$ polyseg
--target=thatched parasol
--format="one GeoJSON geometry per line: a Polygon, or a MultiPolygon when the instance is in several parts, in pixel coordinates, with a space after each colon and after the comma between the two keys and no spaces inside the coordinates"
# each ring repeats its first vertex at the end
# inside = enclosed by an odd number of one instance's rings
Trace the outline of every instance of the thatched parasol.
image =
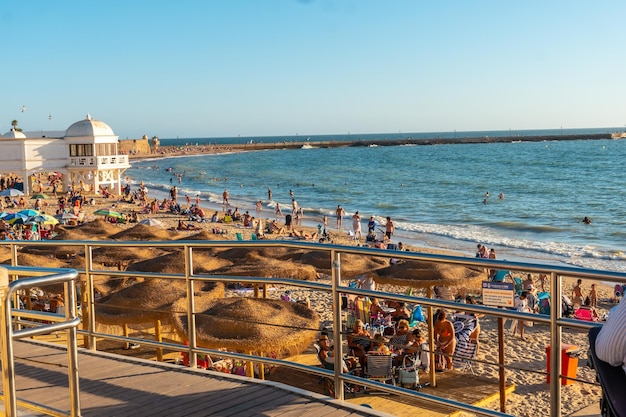
{"type": "MultiPolygon", "coordinates": [[[[319,327],[319,316],[312,310],[302,304],[279,300],[240,297],[213,299],[198,297],[195,302],[197,314],[196,319],[197,345],[215,349],[226,348],[232,351],[253,352],[268,352],[296,354],[305,350],[315,338],[319,327]]],[[[186,311],[186,306],[180,301],[174,304],[173,322],[176,330],[183,338],[188,339],[187,314],[182,312],[186,311]]]]}
{"type": "MultiPolygon", "coordinates": [[[[346,254],[342,253],[340,257],[340,261],[342,278],[349,278],[376,269],[383,267],[389,264],[389,259],[384,257],[380,257],[351,254],[346,254]]],[[[330,275],[332,265],[330,252],[318,251],[310,251],[300,255],[299,262],[313,266],[319,271],[330,275]]]]}
{"type": "MultiPolygon", "coordinates": [[[[177,280],[155,279],[146,279],[146,280],[111,294],[95,302],[96,321],[103,324],[118,324],[145,323],[157,321],[168,322],[172,317],[171,312],[172,306],[176,301],[185,297],[186,293],[186,282],[177,280]]],[[[224,285],[220,283],[204,283],[201,291],[213,297],[224,297],[224,285]]]]}
{"type": "Polygon", "coordinates": [[[175,232],[149,226],[142,224],[138,224],[133,227],[122,231],[111,236],[110,237],[111,239],[127,241],[139,240],[144,241],[174,240],[179,238],[179,234],[175,232]]]}
{"type": "Polygon", "coordinates": [[[276,247],[235,247],[233,248],[225,249],[220,251],[216,251],[216,256],[235,262],[244,260],[250,256],[255,257],[264,257],[276,259],[291,259],[297,252],[290,248],[276,247]]]}
{"type": "Polygon", "coordinates": [[[94,249],[92,253],[93,257],[93,261],[106,265],[115,265],[126,264],[131,261],[135,261],[139,259],[149,259],[164,254],[165,252],[157,248],[151,247],[134,247],[102,247],[94,249]]]}
{"type": "Polygon", "coordinates": [[[282,278],[289,278],[303,280],[313,280],[317,279],[317,271],[313,266],[294,263],[288,260],[283,260],[267,257],[263,257],[256,253],[250,253],[233,266],[229,266],[213,271],[213,274],[219,275],[246,276],[251,276],[271,278],[277,277],[282,278]]]}
{"type": "MultiPolygon", "coordinates": [[[[128,266],[127,270],[132,271],[154,272],[165,273],[185,273],[185,256],[183,252],[173,252],[159,257],[133,263],[128,266]]],[[[194,269],[194,273],[209,272],[232,265],[228,261],[211,256],[205,252],[198,252],[194,251],[193,261],[194,269]]]]}
{"type": "Polygon", "coordinates": [[[471,268],[460,265],[411,260],[402,262],[369,272],[376,282],[380,284],[385,284],[409,286],[414,287],[426,287],[434,285],[439,285],[443,286],[452,285],[461,285],[470,287],[477,284],[480,285],[480,281],[486,278],[483,268],[471,268]]]}
{"type": "Polygon", "coordinates": [[[107,237],[111,236],[120,230],[115,226],[107,222],[102,219],[98,219],[93,221],[84,223],[77,226],[72,229],[79,231],[84,234],[91,235],[95,235],[103,237],[107,237]]]}

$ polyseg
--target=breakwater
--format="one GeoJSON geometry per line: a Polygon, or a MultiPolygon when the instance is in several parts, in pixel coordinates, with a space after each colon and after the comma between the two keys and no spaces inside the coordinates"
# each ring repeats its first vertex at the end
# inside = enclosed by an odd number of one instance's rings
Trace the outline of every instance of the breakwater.
{"type": "Polygon", "coordinates": [[[289,141],[270,143],[261,142],[257,143],[233,144],[226,145],[231,149],[254,150],[312,147],[322,148],[372,146],[434,145],[455,144],[502,143],[523,142],[560,141],[585,140],[594,140],[613,139],[615,135],[610,133],[600,133],[598,134],[549,135],[533,136],[508,136],[492,137],[488,136],[478,137],[446,138],[417,138],[395,139],[367,140],[341,141],[289,141]]]}

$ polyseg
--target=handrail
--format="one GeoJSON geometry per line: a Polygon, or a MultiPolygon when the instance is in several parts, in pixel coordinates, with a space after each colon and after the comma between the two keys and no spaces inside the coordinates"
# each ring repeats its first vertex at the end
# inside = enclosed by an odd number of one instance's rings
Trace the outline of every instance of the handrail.
{"type": "MultiPolygon", "coordinates": [[[[222,356],[300,369],[306,366],[264,357],[201,348],[196,346],[193,286],[194,281],[225,281],[255,284],[281,284],[330,292],[333,300],[333,332],[337,349],[337,362],[341,356],[341,320],[340,297],[342,293],[379,297],[420,304],[427,307],[431,316],[433,307],[458,309],[458,303],[422,297],[350,288],[341,284],[341,253],[446,263],[492,269],[505,269],[531,272],[550,273],[552,311],[550,316],[545,316],[477,305],[463,304],[463,310],[495,316],[500,319],[509,318],[549,324],[551,334],[550,341],[553,351],[561,351],[561,327],[585,329],[594,325],[560,317],[561,276],[573,276],[599,281],[609,281],[626,283],[626,274],[609,271],[602,271],[556,265],[551,265],[422,253],[391,251],[363,247],[332,245],[298,241],[144,241],[140,242],[98,241],[63,241],[63,246],[79,246],[85,249],[85,269],[79,272],[87,274],[88,287],[87,300],[82,306],[88,328],[78,333],[87,335],[89,348],[96,350],[96,338],[137,342],[156,347],[172,349],[173,344],[98,333],[95,329],[95,314],[93,296],[93,279],[98,276],[154,278],[184,280],[188,282],[187,291],[188,300],[189,346],[178,345],[178,350],[189,352],[190,366],[195,367],[197,354],[218,354],[222,356]],[[275,247],[321,251],[328,252],[331,284],[279,278],[247,277],[193,273],[193,251],[199,249],[234,247],[259,248],[275,247]],[[185,269],[179,273],[158,273],[104,270],[94,268],[92,261],[92,249],[99,247],[137,247],[182,248],[185,254],[185,269]]],[[[550,380],[551,415],[557,417],[561,415],[560,380],[567,377],[561,375],[561,355],[553,355],[550,366],[550,374],[559,376],[550,380]]],[[[438,400],[459,409],[484,415],[506,415],[497,412],[439,398],[438,400]]],[[[336,398],[343,401],[343,383],[355,377],[341,373],[341,366],[335,365],[334,377],[336,386],[336,398]]],[[[13,264],[17,263],[17,246],[57,246],[58,242],[31,241],[27,242],[8,242],[13,248],[13,264]]],[[[382,387],[395,393],[408,394],[405,389],[382,387]]],[[[409,391],[411,395],[430,400],[426,394],[409,391]]],[[[359,384],[364,385],[375,383],[359,380],[359,384]]],[[[325,373],[329,371],[313,370],[314,374],[325,373]]],[[[505,395],[501,384],[501,402],[505,395]]],[[[431,379],[435,380],[434,369],[431,373],[431,379]]],[[[505,367],[503,363],[498,363],[501,369],[505,367]]]]}
{"type": "MultiPolygon", "coordinates": [[[[18,417],[15,381],[15,370],[13,341],[36,335],[47,334],[61,330],[68,330],[67,344],[68,366],[68,375],[70,395],[70,416],[75,417],[81,415],[80,406],[78,366],[77,329],[80,323],[80,319],[76,313],[76,297],[74,280],[79,276],[76,270],[64,268],[45,268],[10,266],[6,268],[0,268],[0,275],[5,281],[0,283],[0,312],[2,352],[2,378],[5,412],[8,417],[18,417]],[[55,318],[61,322],[20,330],[13,331],[13,316],[20,317],[27,316],[35,319],[46,320],[55,319],[51,313],[40,313],[11,308],[11,299],[19,290],[48,285],[64,283],[66,306],[64,318],[55,318]],[[33,277],[20,279],[8,282],[8,272],[12,275],[42,275],[33,277]]],[[[36,409],[46,411],[52,415],[62,415],[59,410],[40,404],[21,402],[36,409]]]]}

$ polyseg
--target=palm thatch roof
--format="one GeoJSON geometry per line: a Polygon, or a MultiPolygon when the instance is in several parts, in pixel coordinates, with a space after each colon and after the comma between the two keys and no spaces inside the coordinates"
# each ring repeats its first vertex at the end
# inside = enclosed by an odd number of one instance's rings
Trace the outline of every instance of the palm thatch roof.
{"type": "Polygon", "coordinates": [[[476,285],[480,285],[481,281],[486,278],[484,269],[480,268],[473,268],[452,264],[439,263],[424,261],[415,261],[411,260],[402,262],[372,271],[368,272],[378,284],[383,284],[400,285],[416,287],[426,287],[436,285],[446,286],[447,285],[461,285],[469,287],[476,285]]]}
{"type": "MultiPolygon", "coordinates": [[[[146,323],[158,320],[169,322],[172,316],[171,311],[173,303],[185,297],[186,293],[186,282],[178,280],[154,279],[147,279],[102,298],[95,303],[96,321],[103,324],[115,324],[146,323]]],[[[201,293],[208,294],[212,297],[224,297],[224,287],[222,283],[203,283],[203,289],[201,293]]]]}
{"type": "Polygon", "coordinates": [[[290,248],[276,247],[232,247],[234,248],[221,249],[216,251],[216,256],[232,261],[236,263],[239,261],[245,260],[249,257],[264,257],[276,259],[292,259],[298,251],[290,248]]]}
{"type": "Polygon", "coordinates": [[[138,224],[133,227],[119,232],[109,237],[112,239],[126,241],[132,241],[136,240],[147,241],[175,240],[179,238],[179,234],[173,231],[153,227],[143,224],[138,224]]]}
{"type": "MultiPolygon", "coordinates": [[[[303,352],[316,337],[319,326],[319,316],[312,310],[302,304],[279,300],[240,297],[213,299],[199,296],[196,302],[196,320],[197,342],[199,346],[216,349],[225,348],[231,351],[248,352],[274,352],[278,354],[295,354],[303,352]]],[[[187,314],[174,314],[173,323],[177,331],[183,338],[188,339],[187,314]]],[[[178,312],[186,310],[179,300],[174,306],[178,312]]]]}
{"type": "MultiPolygon", "coordinates": [[[[162,273],[185,273],[185,256],[184,252],[179,251],[163,255],[154,258],[133,263],[128,266],[126,270],[133,271],[155,272],[162,273]]],[[[231,263],[225,260],[214,257],[205,252],[198,252],[194,251],[193,261],[194,269],[194,273],[210,272],[230,265],[231,263]]]]}
{"type": "MultiPolygon", "coordinates": [[[[341,272],[342,278],[349,278],[376,269],[383,267],[389,264],[389,259],[384,257],[379,257],[342,253],[340,257],[341,272]]],[[[332,264],[330,252],[318,251],[309,251],[304,253],[300,256],[299,261],[304,264],[308,264],[313,266],[319,271],[327,274],[331,273],[332,264]]]]}
{"type": "Polygon", "coordinates": [[[238,262],[234,265],[224,267],[212,272],[217,275],[224,275],[274,278],[272,277],[285,278],[289,278],[303,280],[313,280],[317,279],[317,272],[314,266],[295,263],[289,260],[282,260],[268,257],[264,257],[256,253],[248,253],[246,257],[238,262]]]}
{"type": "Polygon", "coordinates": [[[102,237],[109,237],[118,232],[119,229],[114,225],[103,220],[101,218],[88,222],[83,223],[73,228],[72,230],[77,230],[84,234],[89,235],[96,235],[102,237]]]}
{"type": "Polygon", "coordinates": [[[92,253],[92,257],[93,261],[106,265],[115,265],[139,259],[149,259],[166,253],[165,251],[152,247],[134,247],[102,247],[94,249],[92,253]]]}

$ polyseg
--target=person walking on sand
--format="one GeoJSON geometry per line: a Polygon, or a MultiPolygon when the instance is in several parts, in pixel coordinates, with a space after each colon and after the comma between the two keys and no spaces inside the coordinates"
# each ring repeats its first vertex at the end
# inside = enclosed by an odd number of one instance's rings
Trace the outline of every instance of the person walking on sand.
{"type": "Polygon", "coordinates": [[[268,196],[268,200],[271,201],[272,201],[272,190],[268,187],[267,194],[268,196]]]}
{"type": "Polygon", "coordinates": [[[294,197],[293,199],[292,197],[292,215],[295,219],[298,209],[298,204],[294,197]]]}
{"type": "Polygon", "coordinates": [[[341,230],[342,226],[342,221],[344,214],[345,216],[345,211],[342,207],[341,205],[338,205],[336,210],[337,226],[337,230],[341,230]]]}
{"type": "Polygon", "coordinates": [[[280,206],[277,202],[275,212],[276,219],[277,221],[279,216],[283,216],[283,214],[281,210],[280,206]]]}
{"type": "Polygon", "coordinates": [[[223,193],[223,205],[225,206],[229,206],[229,192],[225,189],[223,193]]]}
{"type": "Polygon", "coordinates": [[[386,217],[385,232],[385,236],[389,239],[391,239],[391,237],[394,233],[395,231],[395,227],[393,222],[390,217],[386,217]]]}
{"type": "Polygon", "coordinates": [[[354,239],[359,241],[362,237],[361,224],[361,218],[358,211],[356,211],[354,215],[352,217],[352,223],[354,234],[354,239]]]}

